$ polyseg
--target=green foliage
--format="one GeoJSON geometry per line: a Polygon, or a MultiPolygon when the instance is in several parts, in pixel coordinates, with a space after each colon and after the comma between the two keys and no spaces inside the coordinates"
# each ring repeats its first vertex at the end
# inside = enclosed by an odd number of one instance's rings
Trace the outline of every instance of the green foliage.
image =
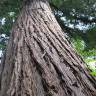
{"type": "Polygon", "coordinates": [[[86,47],[91,48],[96,48],[96,26],[94,27],[93,27],[87,30],[86,35],[87,39],[86,37],[87,41],[88,42],[86,42],[88,46],[86,47]]]}
{"type": "Polygon", "coordinates": [[[85,46],[85,44],[83,40],[78,36],[78,37],[74,39],[75,38],[72,38],[72,42],[74,46],[74,47],[80,54],[84,53],[82,51],[84,50],[85,46]]]}
{"type": "Polygon", "coordinates": [[[96,76],[96,70],[89,73],[93,76],[96,76]]]}
{"type": "Polygon", "coordinates": [[[4,44],[0,44],[0,50],[5,49],[6,46],[4,44]]]}
{"type": "Polygon", "coordinates": [[[71,13],[78,15],[84,15],[89,16],[87,15],[91,16],[95,16],[96,14],[95,10],[96,6],[96,2],[95,4],[96,1],[94,0],[50,0],[52,4],[54,4],[57,8],[58,6],[58,9],[62,10],[63,13],[64,11],[65,16],[67,14],[69,16],[73,14],[71,13]]]}
{"type": "Polygon", "coordinates": [[[21,4],[21,0],[4,0],[0,1],[0,18],[1,16],[4,17],[6,16],[8,12],[16,12],[16,14],[19,10],[21,4]]]}
{"type": "Polygon", "coordinates": [[[77,37],[76,39],[72,38],[72,44],[73,46],[82,57],[86,63],[88,67],[91,71],[90,74],[94,76],[96,76],[96,48],[94,48],[90,50],[85,50],[86,46],[83,40],[81,39],[83,38],[77,37]]]}
{"type": "Polygon", "coordinates": [[[16,16],[14,12],[11,12],[7,13],[8,14],[4,17],[5,19],[5,21],[2,21],[6,23],[0,25],[0,34],[6,34],[8,37],[10,33],[9,33],[12,26],[13,22],[14,21],[16,17],[14,16],[16,16]]]}

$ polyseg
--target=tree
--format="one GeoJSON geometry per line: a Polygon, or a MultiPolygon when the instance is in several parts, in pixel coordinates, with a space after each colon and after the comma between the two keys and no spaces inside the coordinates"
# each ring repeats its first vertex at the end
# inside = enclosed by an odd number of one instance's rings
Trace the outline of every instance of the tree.
{"type": "MultiPolygon", "coordinates": [[[[70,35],[70,38],[74,38],[74,39],[79,36],[79,38],[80,38],[85,42],[86,46],[85,50],[83,50],[87,52],[88,53],[89,53],[88,51],[92,51],[94,47],[96,51],[96,45],[95,47],[96,43],[94,42],[95,40],[93,36],[92,35],[93,39],[88,36],[87,38],[88,29],[91,30],[95,28],[96,26],[96,22],[95,18],[96,20],[95,11],[96,7],[95,4],[95,0],[48,0],[51,2],[49,2],[52,8],[53,13],[54,11],[55,16],[63,30],[68,30],[63,32],[66,32],[69,37],[70,35]],[[72,28],[71,29],[69,25],[71,25],[72,28]],[[91,47],[90,45],[91,42],[91,47]]],[[[18,13],[20,8],[22,7],[22,4],[21,4],[22,0],[15,0],[17,1],[9,0],[2,0],[0,3],[0,35],[2,34],[6,34],[6,36],[9,36],[9,32],[13,22],[15,19],[18,13]],[[3,20],[3,24],[2,26],[2,22],[3,20]],[[21,5],[21,7],[19,6],[21,5]]],[[[4,48],[5,46],[4,41],[6,41],[6,37],[4,40],[3,38],[3,42],[2,44],[1,35],[0,37],[0,49],[4,48]]],[[[92,33],[95,37],[95,32],[93,32],[92,33]]]]}
{"type": "Polygon", "coordinates": [[[75,51],[66,39],[65,40],[64,34],[62,30],[58,24],[55,18],[47,1],[48,0],[27,0],[23,2],[23,7],[20,14],[17,19],[12,28],[10,37],[9,41],[4,58],[3,60],[2,58],[2,64],[0,67],[0,96],[96,96],[96,84],[95,80],[89,73],[89,71],[84,64],[85,64],[82,59],[75,51]]]}

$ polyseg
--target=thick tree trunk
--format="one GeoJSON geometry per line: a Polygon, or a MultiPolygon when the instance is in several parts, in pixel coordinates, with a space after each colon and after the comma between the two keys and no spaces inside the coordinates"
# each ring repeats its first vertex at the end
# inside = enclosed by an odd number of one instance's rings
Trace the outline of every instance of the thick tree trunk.
{"type": "Polygon", "coordinates": [[[46,0],[27,0],[27,1],[22,10],[21,13],[13,27],[12,30],[9,42],[4,60],[2,60],[2,64],[0,72],[0,81],[1,83],[0,96],[96,96],[96,83],[94,78],[90,76],[88,71],[82,60],[79,56],[74,50],[65,38],[63,32],[57,22],[46,0]]]}

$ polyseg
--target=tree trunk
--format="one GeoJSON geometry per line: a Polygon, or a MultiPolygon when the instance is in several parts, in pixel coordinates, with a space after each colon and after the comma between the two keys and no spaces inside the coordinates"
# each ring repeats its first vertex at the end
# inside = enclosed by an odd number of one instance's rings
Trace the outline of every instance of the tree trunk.
{"type": "Polygon", "coordinates": [[[53,14],[47,1],[45,0],[26,0],[26,2],[24,6],[21,11],[21,12],[16,21],[12,29],[11,35],[10,38],[4,58],[2,61],[2,65],[0,68],[0,88],[1,86],[0,92],[0,96],[96,96],[96,84],[95,80],[91,75],[90,77],[89,72],[88,70],[84,64],[83,60],[80,57],[75,51],[65,38],[62,30],[58,24],[53,14]]]}

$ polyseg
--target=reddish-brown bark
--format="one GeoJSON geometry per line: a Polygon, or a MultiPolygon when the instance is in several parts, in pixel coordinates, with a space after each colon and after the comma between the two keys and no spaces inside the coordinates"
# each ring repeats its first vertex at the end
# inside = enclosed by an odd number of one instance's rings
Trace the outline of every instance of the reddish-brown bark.
{"type": "Polygon", "coordinates": [[[88,71],[86,68],[85,64],[78,54],[75,51],[65,38],[63,32],[57,22],[46,0],[28,0],[24,6],[12,29],[9,42],[7,48],[5,57],[2,61],[2,65],[0,69],[0,81],[1,83],[0,96],[96,96],[95,92],[96,90],[96,84],[95,79],[91,76],[90,76],[88,71]]]}

